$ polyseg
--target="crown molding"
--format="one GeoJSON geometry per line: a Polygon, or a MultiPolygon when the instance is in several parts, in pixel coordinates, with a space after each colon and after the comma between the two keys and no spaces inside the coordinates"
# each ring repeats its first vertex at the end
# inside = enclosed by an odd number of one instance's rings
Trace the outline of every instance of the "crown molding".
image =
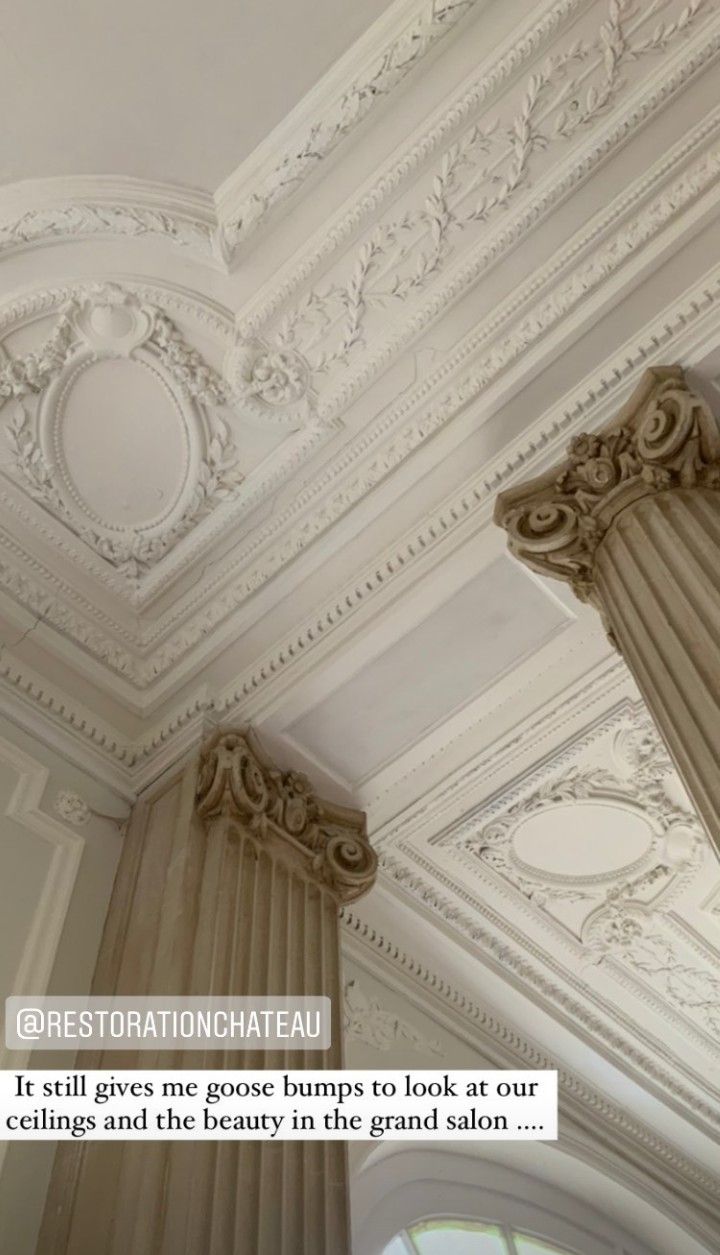
{"type": "MultiPolygon", "coordinates": [[[[578,308],[589,318],[597,315],[597,300],[606,302],[654,262],[669,238],[677,245],[679,224],[690,235],[699,217],[720,201],[720,147],[707,147],[720,130],[720,110],[713,111],[626,192],[577,232],[564,248],[474,329],[440,365],[391,407],[296,496],[286,510],[261,527],[224,562],[222,569],[156,619],[133,630],[114,619],[90,609],[64,581],[32,558],[17,566],[18,547],[10,541],[13,554],[1,567],[0,580],[27,609],[72,638],[126,684],[115,691],[132,700],[142,691],[162,692],[162,679],[225,623],[236,625],[249,598],[416,451],[511,371],[531,365],[530,350],[536,345],[547,353],[550,335],[561,335],[569,324],[576,331],[578,308]],[[448,380],[471,361],[471,369],[447,390],[448,380]],[[319,497],[321,503],[309,514],[306,507],[319,497]],[[258,550],[263,555],[248,567],[247,563],[258,550]]],[[[502,469],[514,455],[512,448],[484,470],[482,479],[465,484],[426,525],[392,547],[342,598],[321,617],[325,636],[339,613],[347,620],[362,593],[363,602],[380,577],[386,585],[451,531],[457,531],[508,477],[502,469]]],[[[181,564],[191,561],[217,539],[228,520],[212,517],[150,571],[131,600],[137,607],[163,591],[181,564]]],[[[162,301],[164,307],[189,313],[232,344],[229,316],[218,307],[177,289],[128,280],[122,285],[143,300],[162,301]]],[[[13,328],[77,295],[75,284],[18,297],[0,316],[0,326],[13,328]]],[[[52,532],[50,538],[118,596],[127,598],[127,587],[83,545],[52,532]]],[[[44,517],[29,511],[20,499],[5,491],[4,504],[28,525],[43,530],[44,517]]],[[[323,436],[310,428],[290,459],[305,458],[323,436]]],[[[685,303],[689,314],[672,313],[671,324],[688,323],[697,313],[693,299],[685,303]]],[[[699,298],[704,305],[717,277],[710,275],[699,298]]],[[[663,316],[661,340],[667,341],[668,312],[663,316]]],[[[652,336],[646,350],[633,349],[633,357],[653,351],[652,336]]],[[[548,438],[535,427],[535,444],[548,438]]]]}
{"type": "Polygon", "coordinates": [[[681,1059],[658,1033],[645,1032],[634,1017],[582,976],[583,959],[602,955],[606,972],[675,1029],[676,1039],[692,1041],[705,1057],[717,1051],[715,1039],[698,998],[671,983],[657,988],[646,976],[642,947],[663,942],[661,971],[676,972],[689,991],[696,980],[706,990],[712,957],[706,941],[674,913],[676,899],[704,875],[706,841],[696,818],[656,784],[670,762],[630,681],[605,665],[526,724],[472,755],[459,774],[450,771],[430,793],[404,809],[373,837],[380,858],[381,880],[392,897],[411,902],[415,911],[430,912],[440,932],[482,952],[484,963],[614,1062],[621,1058],[627,1070],[703,1131],[720,1128],[720,1110],[707,1069],[681,1059]],[[517,867],[506,851],[507,832],[524,815],[556,802],[559,788],[563,796],[625,799],[632,810],[639,807],[655,826],[654,843],[679,827],[692,836],[692,850],[679,863],[666,866],[659,846],[646,851],[641,865],[613,870],[610,890],[595,876],[590,910],[579,941],[543,904],[556,887],[552,876],[517,867]],[[621,761],[617,774],[597,771],[597,781],[573,771],[589,749],[611,733],[621,761]],[[621,931],[623,945],[617,948],[602,931],[603,920],[617,927],[626,916],[635,932],[621,931]],[[643,880],[654,885],[660,875],[648,904],[637,890],[643,880]],[[630,950],[636,931],[641,938],[641,957],[635,964],[630,950]],[[476,853],[480,833],[489,858],[483,863],[476,853]],[[452,794],[459,777],[465,795],[457,799],[452,794]],[[608,670],[621,691],[607,687],[608,670]],[[681,961],[672,953],[679,945],[685,952],[681,961]],[[626,746],[628,727],[635,739],[626,746]],[[490,879],[492,895],[482,886],[490,879]]]}
{"type": "MultiPolygon", "coordinates": [[[[401,337],[373,345],[355,334],[341,365],[341,382],[334,388],[322,374],[317,383],[320,410],[330,412],[347,405],[352,394],[375,373],[386,357],[432,322],[436,315],[515,245],[596,168],[670,102],[702,69],[710,66],[720,50],[720,19],[714,18],[708,0],[695,0],[684,21],[668,24],[657,48],[641,40],[635,52],[629,38],[652,14],[642,15],[625,30],[622,6],[616,6],[617,37],[623,44],[622,62],[614,64],[608,84],[603,78],[608,31],[605,8],[585,12],[588,23],[590,71],[602,79],[568,133],[560,123],[564,86],[582,92],[584,76],[567,84],[567,71],[580,42],[572,29],[544,61],[519,75],[518,68],[536,55],[546,33],[544,24],[523,37],[467,90],[442,110],[442,124],[425,126],[422,140],[375,181],[374,188],[324,226],[300,254],[259,291],[238,316],[239,333],[246,338],[269,337],[274,321],[280,321],[281,330],[312,302],[324,299],[322,290],[308,287],[314,276],[326,275],[330,260],[346,241],[351,243],[350,257],[344,260],[340,283],[347,285],[347,296],[363,299],[362,319],[368,319],[368,270],[382,262],[383,269],[416,259],[415,235],[419,227],[432,239],[432,266],[420,265],[418,275],[400,283],[404,325],[401,337]],[[502,182],[501,190],[477,212],[460,214],[456,208],[486,165],[487,146],[493,146],[492,183],[502,182]],[[399,183],[420,169],[398,219],[384,220],[380,215],[385,199],[397,200],[399,183]],[[620,71],[634,58],[649,66],[648,76],[630,86],[620,71]],[[498,114],[487,115],[497,85],[508,79],[510,92],[498,114]],[[535,117],[551,84],[556,93],[546,116],[535,117]],[[358,226],[366,213],[373,214],[369,234],[356,240],[358,226]],[[471,246],[462,257],[448,235],[453,226],[453,240],[464,241],[468,232],[471,246]],[[422,167],[451,134],[455,141],[435,155],[435,165],[424,172],[422,167]],[[538,150],[546,154],[540,177],[535,170],[538,150]],[[295,309],[289,303],[302,291],[295,309]],[[512,162],[506,177],[503,163],[512,162]]],[[[389,277],[383,276],[384,294],[396,296],[389,277]]],[[[562,16],[583,5],[566,5],[562,16]]]]}
{"type": "MultiPolygon", "coordinates": [[[[624,345],[485,466],[401,538],[360,570],[339,593],[252,663],[230,684],[214,694],[201,685],[156,721],[146,733],[133,742],[12,654],[10,647],[0,653],[0,682],[7,695],[12,694],[14,716],[38,735],[44,720],[49,720],[54,737],[67,735],[67,752],[77,756],[78,746],[92,747],[96,771],[127,796],[135,795],[173,761],[173,754],[184,752],[189,729],[205,720],[258,719],[283,690],[319,662],[323,655],[377,612],[377,604],[414,579],[428,573],[448,549],[490,523],[496,492],[550,465],[574,433],[601,426],[630,393],[646,366],[660,356],[670,360],[693,360],[717,340],[717,310],[720,299],[720,265],[624,345]]],[[[42,585],[35,585],[33,618],[55,614],[42,585]]],[[[58,611],[58,628],[64,632],[63,611],[58,611]]],[[[75,663],[78,649],[72,645],[71,657],[75,663]]]]}
{"type": "Polygon", "coordinates": [[[223,252],[235,262],[240,251],[278,209],[309,184],[323,164],[396,89],[469,14],[483,8],[487,0],[396,0],[227,180],[214,193],[223,252]]]}
{"type": "Polygon", "coordinates": [[[87,175],[25,180],[0,188],[0,255],[64,241],[109,237],[130,238],[149,237],[177,247],[226,273],[238,260],[243,245],[296,194],[311,183],[332,153],[351,138],[357,129],[404,82],[471,12],[481,9],[488,0],[397,0],[347,51],[241,165],[213,192],[114,175],[87,175]]]}

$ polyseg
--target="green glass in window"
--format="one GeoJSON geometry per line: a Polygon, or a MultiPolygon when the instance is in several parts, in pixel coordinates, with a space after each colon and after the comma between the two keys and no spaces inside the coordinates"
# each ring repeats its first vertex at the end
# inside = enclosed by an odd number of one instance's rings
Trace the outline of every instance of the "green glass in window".
{"type": "Polygon", "coordinates": [[[497,1226],[472,1222],[446,1221],[428,1221],[412,1227],[410,1235],[418,1255],[508,1255],[508,1248],[502,1233],[497,1226]]]}
{"type": "Polygon", "coordinates": [[[513,1233],[513,1237],[517,1255],[572,1255],[566,1248],[562,1248],[552,1245],[539,1239],[517,1233],[513,1233]]]}

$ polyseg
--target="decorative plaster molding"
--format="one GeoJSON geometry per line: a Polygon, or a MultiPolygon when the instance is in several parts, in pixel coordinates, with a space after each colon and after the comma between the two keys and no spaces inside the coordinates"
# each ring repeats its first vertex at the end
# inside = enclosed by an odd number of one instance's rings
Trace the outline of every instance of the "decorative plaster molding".
{"type": "Polygon", "coordinates": [[[348,79],[341,62],[217,192],[223,246],[230,255],[247,242],[271,213],[313,175],[321,164],[420,63],[472,8],[479,8],[483,0],[412,0],[412,4],[395,4],[394,9],[362,38],[344,61],[356,62],[348,79]],[[385,36],[386,26],[391,25],[389,37],[385,36]]]}
{"type": "MultiPolygon", "coordinates": [[[[661,353],[667,358],[682,358],[714,322],[720,296],[720,267],[716,268],[617,352],[567,396],[530,426],[525,433],[456,491],[419,525],[358,573],[351,583],[292,634],[271,648],[222,693],[182,702],[151,731],[133,744],[74,699],[4,652],[0,667],[0,678],[8,691],[20,696],[32,719],[36,710],[47,713],[70,734],[73,743],[78,735],[99,749],[106,762],[126,774],[124,784],[132,789],[135,779],[152,780],[152,762],[171,753],[171,745],[198,719],[215,714],[218,718],[247,717],[292,670],[307,667],[338,629],[347,631],[358,613],[372,613],[374,596],[383,596],[396,580],[406,579],[413,568],[427,568],[461,527],[477,527],[489,521],[497,489],[531,474],[536,467],[555,458],[570,434],[602,421],[622,401],[649,361],[661,353]]],[[[48,602],[47,618],[62,628],[66,610],[61,600],[48,596],[41,585],[33,590],[33,615],[48,602]]],[[[118,642],[96,640],[93,645],[113,655],[118,642]]],[[[198,625],[207,631],[216,623],[214,610],[198,625]]],[[[82,631],[97,632],[95,623],[82,631]]]]}
{"type": "Polygon", "coordinates": [[[439,1041],[429,1039],[416,1027],[393,1012],[383,1009],[378,1001],[367,994],[355,978],[346,982],[344,988],[344,1028],[346,1041],[358,1041],[379,1051],[388,1051],[397,1046],[414,1050],[420,1053],[442,1056],[444,1052],[439,1041]]]}
{"type": "Polygon", "coordinates": [[[186,249],[195,250],[212,258],[212,232],[206,223],[180,218],[162,210],[145,207],[141,205],[79,201],[73,201],[22,210],[10,218],[0,209],[0,255],[41,244],[55,243],[60,241],[110,236],[123,238],[151,236],[186,249]]]}
{"type": "MultiPolygon", "coordinates": [[[[253,594],[357,503],[517,362],[527,355],[530,348],[570,316],[627,262],[638,263],[644,245],[648,244],[709,188],[717,186],[720,169],[720,150],[704,158],[611,238],[533,310],[526,308],[530,295],[545,286],[548,269],[560,271],[571,257],[588,248],[598,226],[592,223],[538,275],[509,299],[512,309],[525,309],[523,319],[509,334],[502,335],[469,374],[449,392],[426,404],[420,414],[393,435],[389,443],[358,471],[356,463],[408,410],[407,398],[394,407],[342,457],[338,469],[324,473],[313,487],[302,491],[283,516],[274,520],[249,543],[258,550],[269,536],[293,528],[276,546],[264,549],[262,559],[239,579],[208,600],[207,589],[197,596],[203,607],[145,661],[146,684],[164,673],[186,652],[232,614],[253,594]],[[323,501],[311,515],[298,519],[309,498],[323,492],[323,501]],[[348,463],[355,465],[351,476],[338,486],[338,470],[346,474],[348,463]]],[[[479,511],[485,510],[491,492],[507,473],[508,456],[495,460],[502,473],[488,472],[455,495],[442,512],[373,564],[319,620],[327,636],[329,615],[333,620],[338,612],[347,619],[350,608],[366,601],[370,587],[387,586],[395,577],[479,511]]],[[[444,379],[446,368],[441,368],[435,381],[426,381],[416,398],[424,401],[434,382],[444,379]]],[[[489,321],[503,327],[503,307],[489,321]]],[[[476,345],[488,332],[483,326],[472,336],[476,345]]],[[[696,316],[691,304],[682,321],[696,316]]],[[[233,560],[239,565],[247,555],[247,549],[233,560]]],[[[720,125],[720,110],[712,126],[720,125]]],[[[703,284],[702,301],[709,288],[703,284]]]]}
{"type": "MultiPolygon", "coordinates": [[[[50,606],[46,620],[63,623],[77,640],[138,687],[145,687],[167,672],[184,654],[232,614],[244,601],[406,458],[528,352],[529,347],[571,313],[628,260],[636,263],[641,249],[718,180],[720,154],[706,154],[599,250],[596,242],[603,232],[719,128],[720,111],[716,111],[659,163],[640,183],[580,231],[570,244],[479,327],[444,364],[390,410],[344,454],[339,464],[297,495],[287,511],[253,536],[249,553],[289,526],[294,534],[282,544],[265,551],[262,560],[239,582],[214,595],[205,586],[196,595],[203,609],[171,635],[172,620],[180,613],[176,608],[143,630],[137,646],[145,654],[142,663],[132,657],[130,640],[126,650],[115,639],[103,638],[96,625],[83,625],[82,617],[43,590],[24,604],[50,606]],[[425,398],[474,350],[503,328],[510,314],[524,310],[522,321],[509,335],[505,334],[465,379],[428,405],[425,398]],[[337,491],[337,477],[383,437],[418,403],[426,402],[425,412],[393,437],[388,449],[337,491]],[[594,254],[533,312],[527,312],[528,300],[595,242],[594,254]],[[298,527],[298,516],[321,493],[325,498],[321,507],[298,527]],[[164,644],[148,654],[154,638],[164,635],[164,644]]],[[[385,583],[450,530],[454,530],[487,499],[487,488],[468,487],[468,491],[457,495],[442,520],[432,520],[424,537],[409,538],[404,553],[388,554],[382,579],[385,583]]],[[[3,320],[9,326],[41,309],[53,308],[75,295],[71,289],[57,289],[17,301],[3,320]]],[[[140,300],[164,300],[198,316],[198,307],[172,294],[134,287],[140,300]]],[[[185,561],[191,560],[196,542],[192,532],[184,540],[185,561]]],[[[18,578],[9,565],[4,578],[17,587],[18,578]]],[[[238,552],[234,566],[247,559],[248,546],[238,552]]],[[[697,316],[695,306],[689,305],[684,321],[697,316]]],[[[170,556],[155,569],[163,578],[170,556]]],[[[706,303],[706,284],[694,302],[706,303]]],[[[367,577],[375,585],[378,566],[367,577]]],[[[104,578],[102,570],[93,571],[95,578],[104,578]]],[[[163,585],[152,583],[154,593],[163,585]]]]}
{"type": "MultiPolygon", "coordinates": [[[[580,151],[572,144],[570,161],[544,173],[534,194],[523,197],[517,214],[501,221],[495,231],[480,230],[476,251],[414,312],[406,303],[402,319],[390,323],[384,315],[378,325],[378,346],[364,350],[355,368],[349,371],[345,357],[361,349],[371,305],[367,284],[379,266],[381,306],[407,295],[405,280],[420,290],[449,260],[441,241],[463,233],[473,221],[471,205],[460,213],[458,206],[444,203],[445,180],[462,201],[463,179],[473,191],[477,172],[455,144],[448,149],[435,177],[412,208],[390,223],[376,225],[359,248],[345,278],[305,292],[294,309],[280,311],[274,333],[269,330],[270,315],[283,306],[291,290],[302,282],[301,275],[316,270],[316,263],[298,268],[297,275],[240,322],[240,332],[246,338],[261,336],[281,347],[292,346],[307,354],[305,341],[315,327],[311,360],[316,389],[333,361],[340,364],[335,385],[330,381],[319,395],[318,413],[327,419],[343,411],[383,365],[476,281],[485,269],[537,225],[539,219],[652,114],[720,50],[720,30],[709,31],[705,23],[686,54],[667,74],[656,73],[646,85],[630,93],[626,109],[618,121],[613,110],[607,124],[580,151]],[[402,253],[404,261],[397,272],[397,288],[389,273],[402,253]],[[424,245],[417,243],[417,227],[422,219],[427,237],[424,245]],[[328,302],[338,309],[328,319],[328,302]],[[395,334],[387,339],[387,326],[394,326],[395,334]]],[[[524,134],[523,109],[535,109],[534,96],[543,74],[531,74],[518,97],[519,115],[489,129],[488,142],[497,133],[502,143],[515,126],[524,134]]],[[[604,71],[612,22],[622,23],[628,15],[624,0],[615,19],[600,26],[591,51],[581,50],[581,62],[590,56],[594,70],[604,71]]],[[[576,43],[568,43],[563,51],[556,52],[545,67],[551,75],[576,57],[576,43]]],[[[580,109],[580,121],[592,128],[606,113],[599,101],[604,91],[597,89],[598,112],[580,109]]],[[[527,136],[530,159],[551,137],[535,135],[531,126],[527,136]]],[[[631,50],[631,36],[652,15],[650,9],[632,23],[622,47],[631,50]]],[[[515,191],[511,172],[508,176],[508,197],[496,206],[505,215],[515,191]]],[[[471,147],[481,143],[485,131],[478,122],[468,133],[471,147]]],[[[549,112],[557,114],[566,95],[561,81],[549,112]]],[[[685,21],[676,29],[672,22],[667,28],[668,40],[684,38],[685,21]]],[[[614,76],[611,93],[628,93],[627,83],[614,76]]],[[[652,38],[638,42],[639,57],[652,53],[652,38]]],[[[525,159],[519,160],[520,188],[526,175],[525,159]]],[[[561,128],[551,143],[569,143],[561,128]]],[[[694,22],[703,2],[693,8],[688,22],[694,22]]],[[[516,158],[513,144],[505,156],[511,164],[516,158]]],[[[486,168],[493,188],[494,169],[486,168]]],[[[333,236],[332,226],[324,238],[333,236]]]]}
{"type": "Polygon", "coordinates": [[[62,789],[55,798],[54,809],[61,818],[75,827],[82,827],[88,825],[92,812],[84,799],[74,792],[62,789]]]}
{"type": "MultiPolygon", "coordinates": [[[[437,846],[466,851],[526,897],[532,907],[565,929],[564,904],[579,908],[575,924],[588,961],[599,963],[613,959],[609,969],[616,978],[618,965],[630,969],[661,996],[663,1015],[671,1005],[689,1019],[688,1028],[700,1026],[706,1030],[705,1048],[714,1049],[720,1023],[720,982],[712,971],[718,955],[706,944],[695,947],[703,962],[699,965],[689,957],[687,930],[683,919],[676,941],[669,937],[670,908],[681,890],[697,876],[708,839],[696,815],[673,799],[664,782],[673,775],[672,763],[643,706],[622,711],[572,742],[570,749],[552,757],[551,763],[480,807],[433,842],[437,846]],[[576,802],[579,824],[582,804],[593,801],[618,806],[641,816],[653,826],[651,840],[638,860],[594,874],[552,873],[525,865],[513,848],[513,836],[525,819],[576,802]],[[579,757],[618,720],[618,730],[614,736],[615,769],[578,767],[579,757]],[[559,760],[567,760],[562,771],[559,760]]],[[[634,995],[642,997],[642,988],[633,987],[634,995]]]]}
{"type": "Polygon", "coordinates": [[[200,816],[210,819],[221,817],[231,822],[236,821],[262,843],[272,833],[302,857],[309,875],[331,890],[340,901],[352,901],[370,888],[376,876],[377,858],[367,840],[364,815],[360,812],[337,806],[320,799],[306,776],[295,771],[281,772],[267,756],[252,732],[221,732],[216,735],[204,753],[198,777],[196,805],[200,816]]]}
{"type": "MultiPolygon", "coordinates": [[[[547,161],[548,154],[584,128],[592,128],[627,88],[626,65],[665,50],[691,27],[706,0],[691,0],[674,22],[661,24],[648,38],[638,37],[646,19],[625,0],[611,0],[608,12],[590,41],[571,38],[560,52],[552,52],[543,65],[534,69],[509,107],[485,123],[478,122],[446,150],[434,174],[431,187],[398,217],[377,224],[347,266],[345,279],[308,292],[294,308],[285,311],[273,338],[279,350],[300,350],[317,383],[337,364],[344,373],[359,350],[368,348],[367,325],[375,312],[406,301],[444,272],[459,239],[473,227],[482,227],[482,235],[498,213],[506,214],[530,182],[538,153],[547,161]]],[[[343,384],[343,401],[350,399],[347,384],[343,384]]]]}
{"type": "MultiPolygon", "coordinates": [[[[428,878],[429,866],[423,868],[425,875],[419,874],[398,857],[380,852],[379,859],[381,880],[386,877],[420,906],[461,934],[482,951],[486,961],[526,991],[530,988],[555,1017],[564,1020],[576,1034],[584,1035],[596,1049],[606,1050],[613,1059],[622,1058],[624,1067],[637,1072],[644,1082],[653,1082],[666,1099],[669,1094],[679,1100],[684,1114],[689,1111],[720,1128],[720,1112],[701,1099],[695,1090],[680,1082],[679,1071],[684,1070],[676,1057],[668,1052],[656,1042],[652,1042],[652,1053],[637,1043],[638,1032],[629,1024],[620,1032],[559,982],[565,980],[557,964],[551,963],[553,979],[526,957],[527,943],[514,929],[502,928],[499,936],[481,920],[492,915],[494,927],[500,923],[493,912],[479,903],[472,895],[460,894],[472,907],[468,912],[440,891],[437,881],[428,878]],[[657,1060],[666,1055],[666,1067],[657,1060]]],[[[535,947],[529,947],[534,958],[547,966],[548,957],[535,954],[535,947]]],[[[572,980],[570,984],[587,993],[587,983],[572,980]]]]}
{"type": "Polygon", "coordinates": [[[228,404],[232,398],[227,383],[187,344],[169,317],[156,307],[141,303],[129,292],[114,284],[91,286],[64,307],[49,338],[35,351],[0,363],[0,402],[41,393],[43,400],[33,419],[19,403],[6,431],[16,471],[28,494],[120,571],[135,581],[140,571],[159,561],[178,540],[195,526],[200,517],[231,497],[243,477],[237,468],[237,455],[227,424],[213,410],[228,404]],[[62,408],[79,374],[103,359],[126,358],[144,364],[157,378],[177,410],[180,427],[198,444],[197,467],[189,496],[183,483],[178,494],[183,507],[156,527],[108,527],[98,515],[88,524],[87,512],[70,479],[63,474],[62,408]],[[193,406],[201,407],[201,419],[193,406]]]}

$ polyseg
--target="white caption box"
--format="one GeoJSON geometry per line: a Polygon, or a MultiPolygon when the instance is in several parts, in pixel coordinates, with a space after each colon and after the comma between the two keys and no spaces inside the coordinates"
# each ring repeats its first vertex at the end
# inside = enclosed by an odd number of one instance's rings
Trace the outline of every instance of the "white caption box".
{"type": "Polygon", "coordinates": [[[57,1072],[49,1071],[0,1072],[0,1140],[379,1140],[383,1139],[552,1140],[557,1139],[557,1073],[553,1071],[282,1071],[138,1070],[57,1072]]]}

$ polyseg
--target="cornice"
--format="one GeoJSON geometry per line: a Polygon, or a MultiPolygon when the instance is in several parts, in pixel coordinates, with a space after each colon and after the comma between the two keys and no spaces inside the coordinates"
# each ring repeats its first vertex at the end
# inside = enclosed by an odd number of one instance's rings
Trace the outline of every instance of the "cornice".
{"type": "Polygon", "coordinates": [[[362,909],[352,905],[343,909],[343,943],[347,953],[364,967],[372,954],[374,973],[392,983],[415,1002],[418,1008],[440,1022],[450,1033],[460,1034],[476,1049],[489,1056],[495,1067],[557,1069],[562,1132],[560,1150],[569,1139],[582,1150],[586,1147],[583,1139],[578,1142],[576,1129],[593,1130],[596,1137],[598,1122],[604,1130],[607,1145],[613,1149],[614,1170],[627,1171],[631,1164],[637,1180],[647,1188],[649,1176],[674,1193],[681,1179],[690,1193],[691,1207],[701,1201],[707,1215],[716,1215],[720,1181],[648,1127],[628,1114],[627,1107],[620,1108],[584,1079],[512,1026],[395,942],[391,937],[362,918],[362,909]],[[651,1160],[656,1166],[648,1173],[651,1160]]]}
{"type": "MultiPolygon", "coordinates": [[[[4,582],[25,589],[25,605],[35,613],[44,605],[46,621],[60,627],[135,688],[146,689],[234,613],[260,588],[452,419],[565,320],[629,266],[645,265],[643,249],[660,243],[664,232],[707,193],[718,196],[720,149],[705,151],[689,167],[686,162],[720,130],[720,110],[715,110],[629,190],[583,227],[557,255],[465,338],[447,360],[393,406],[297,497],[286,511],[257,532],[213,578],[224,585],[216,594],[206,580],[194,595],[136,633],[106,619],[111,635],[104,639],[96,623],[90,625],[72,593],[73,607],[48,597],[44,581],[34,588],[26,568],[21,575],[8,563],[4,582]],[[441,386],[473,356],[472,370],[443,394],[441,386]],[[258,549],[263,556],[238,579],[232,574],[258,549]],[[297,526],[309,502],[320,496],[323,502],[297,526]],[[268,549],[267,539],[286,532],[286,540],[268,549]],[[382,438],[391,439],[383,455],[375,451],[382,438]],[[668,184],[663,183],[680,166],[688,167],[668,184]],[[627,212],[640,201],[643,208],[631,219],[627,212]],[[373,454],[359,475],[357,461],[373,454]],[[608,230],[619,221],[623,224],[608,236],[608,230]],[[663,189],[651,200],[650,193],[659,186],[663,189]],[[194,603],[203,607],[193,615],[194,603]]],[[[365,601],[381,570],[385,585],[478,510],[501,483],[510,451],[450,499],[424,528],[416,530],[378,560],[321,618],[325,635],[339,614],[346,619],[358,601],[357,587],[365,601]]],[[[143,300],[154,299],[208,322],[229,343],[229,317],[218,307],[198,302],[185,292],[134,281],[124,284],[143,300]]],[[[182,552],[155,567],[144,585],[144,600],[162,590],[179,562],[191,561],[198,547],[208,545],[225,521],[217,519],[183,541],[182,552]]],[[[0,325],[10,326],[57,307],[77,290],[72,284],[18,298],[0,317],[0,325]]],[[[117,579],[82,546],[72,543],[67,552],[116,593],[123,594],[117,579]]],[[[39,520],[6,492],[6,504],[30,525],[39,520]]]]}
{"type": "Polygon", "coordinates": [[[436,924],[469,941],[482,952],[485,962],[521,990],[530,991],[535,999],[576,1034],[614,1060],[620,1057],[628,1071],[654,1090],[678,1112],[704,1129],[720,1127],[720,1110],[700,1097],[697,1091],[679,1079],[678,1059],[657,1042],[652,1043],[652,1052],[620,1028],[616,1027],[576,995],[581,992],[587,995],[587,988],[581,981],[569,981],[575,993],[568,992],[563,983],[567,978],[554,963],[531,947],[528,958],[527,944],[518,932],[501,921],[489,907],[458,887],[440,883],[426,861],[416,856],[410,866],[407,851],[402,851],[403,861],[394,855],[380,853],[380,883],[391,888],[395,883],[400,894],[413,904],[414,909],[430,913],[436,924]],[[549,961],[552,973],[549,977],[543,969],[549,961]],[[465,902],[465,909],[458,905],[458,898],[465,902]],[[664,1058],[664,1065],[658,1061],[658,1055],[664,1058]]]}
{"type": "MultiPolygon", "coordinates": [[[[624,400],[648,363],[659,356],[679,361],[715,332],[715,317],[720,297],[720,266],[657,316],[637,338],[633,338],[523,433],[518,439],[457,490],[416,527],[359,572],[340,593],[270,649],[221,692],[181,701],[148,732],[132,744],[55,686],[13,657],[11,672],[0,675],[6,691],[19,697],[30,721],[49,716],[56,728],[64,728],[76,744],[77,737],[98,747],[101,761],[114,772],[121,771],[125,789],[136,790],[155,778],[155,764],[172,762],[174,743],[182,754],[185,731],[200,719],[256,718],[277,688],[316,663],[319,653],[335,644],[338,631],[352,631],[360,616],[374,614],[374,599],[386,596],[396,580],[408,580],[427,570],[441,558],[445,546],[455,543],[460,527],[475,529],[489,522],[496,492],[551,463],[575,431],[600,425],[624,400]]],[[[7,667],[12,654],[7,648],[1,657],[7,667]]]]}
{"type": "Polygon", "coordinates": [[[226,273],[244,245],[284,203],[308,184],[335,150],[350,139],[356,130],[460,23],[463,18],[484,5],[487,0],[396,0],[395,4],[352,46],[238,169],[213,192],[119,176],[89,175],[27,180],[0,189],[0,255],[68,240],[110,237],[128,238],[151,237],[199,256],[226,273]]]}
{"type": "MultiPolygon", "coordinates": [[[[530,121],[545,80],[558,75],[557,91],[562,84],[562,72],[556,68],[578,45],[570,39],[514,88],[518,95],[508,116],[495,118],[475,117],[472,129],[438,156],[432,187],[421,186],[397,222],[377,218],[380,197],[374,196],[372,234],[358,241],[344,271],[348,302],[362,300],[359,316],[365,322],[369,313],[368,274],[380,256],[384,270],[392,259],[397,265],[407,254],[406,267],[414,260],[413,232],[406,240],[405,217],[420,214],[426,236],[433,235],[433,265],[399,286],[403,301],[402,332],[367,346],[355,326],[351,340],[352,353],[344,354],[338,384],[320,374],[316,381],[320,412],[330,414],[348,405],[351,398],[400,347],[428,327],[442,309],[457,298],[535,226],[606,158],[670,101],[700,69],[710,64],[720,48],[720,22],[707,19],[696,31],[691,24],[703,16],[704,0],[697,0],[686,23],[667,26],[667,47],[682,39],[685,45],[666,57],[645,80],[629,90],[617,70],[609,100],[596,102],[570,134],[588,130],[584,142],[570,144],[563,130],[535,134],[530,121]],[[473,214],[456,222],[448,197],[455,203],[486,154],[473,152],[485,133],[502,135],[508,157],[520,163],[515,177],[508,176],[507,187],[481,215],[483,229],[465,257],[458,257],[448,238],[452,226],[454,241],[473,225],[473,214]],[[557,152],[557,158],[533,186],[528,182],[538,150],[557,152]],[[505,137],[506,133],[522,135],[522,153],[505,137]],[[428,196],[437,198],[438,225],[430,213],[428,196]]],[[[354,207],[345,218],[325,225],[316,249],[309,248],[290,270],[259,293],[252,308],[239,314],[239,331],[244,338],[270,337],[273,320],[277,314],[283,335],[291,319],[324,297],[317,285],[300,297],[294,310],[287,304],[357,227],[354,207]]],[[[593,56],[602,67],[607,32],[598,16],[593,56]]],[[[454,106],[448,112],[455,128],[459,120],[454,106]]],[[[531,39],[527,54],[537,52],[536,41],[531,39]]],[[[512,56],[513,72],[524,57],[512,56]]],[[[389,276],[383,277],[384,290],[393,287],[389,276]]],[[[474,103],[485,98],[481,90],[472,96],[474,103]]],[[[629,23],[633,28],[646,19],[629,23]]],[[[663,44],[655,53],[667,52],[663,44]]],[[[631,56],[629,45],[622,54],[631,56]]]]}

